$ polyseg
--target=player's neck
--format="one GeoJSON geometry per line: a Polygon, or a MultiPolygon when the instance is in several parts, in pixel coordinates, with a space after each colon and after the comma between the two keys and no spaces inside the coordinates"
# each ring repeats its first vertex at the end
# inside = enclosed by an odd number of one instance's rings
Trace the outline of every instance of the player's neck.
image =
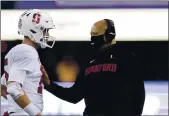
{"type": "Polygon", "coordinates": [[[34,44],[31,40],[27,39],[24,39],[22,43],[22,44],[26,44],[31,46],[35,48],[36,49],[35,45],[34,44]]]}

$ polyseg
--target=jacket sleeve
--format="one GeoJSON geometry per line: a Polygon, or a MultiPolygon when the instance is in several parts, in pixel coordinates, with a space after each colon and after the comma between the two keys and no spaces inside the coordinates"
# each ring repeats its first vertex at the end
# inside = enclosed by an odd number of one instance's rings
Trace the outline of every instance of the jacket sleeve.
{"type": "Polygon", "coordinates": [[[82,83],[80,79],[78,78],[80,77],[78,77],[75,82],[75,83],[72,87],[68,88],[65,88],[56,84],[52,83],[48,86],[45,86],[45,89],[49,92],[56,96],[57,97],[61,99],[75,104],[76,103],[77,103],[83,99],[81,87],[81,83],[82,83]]]}
{"type": "Polygon", "coordinates": [[[134,97],[132,98],[133,100],[133,102],[132,102],[135,113],[140,114],[142,114],[145,100],[145,89],[144,84],[142,71],[138,69],[141,69],[139,68],[141,65],[139,61],[139,60],[136,55],[132,52],[132,59],[131,63],[132,61],[131,65],[132,63],[131,71],[131,75],[132,75],[134,79],[133,78],[133,82],[132,84],[134,89],[132,89],[132,93],[134,97]]]}

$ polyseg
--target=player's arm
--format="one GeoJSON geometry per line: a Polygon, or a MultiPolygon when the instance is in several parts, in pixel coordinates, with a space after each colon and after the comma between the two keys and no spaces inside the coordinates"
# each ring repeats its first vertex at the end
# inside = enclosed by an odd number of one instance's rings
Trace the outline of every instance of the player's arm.
{"type": "Polygon", "coordinates": [[[7,85],[7,91],[19,106],[26,112],[30,115],[40,115],[40,111],[41,112],[33,103],[32,104],[25,92],[22,87],[24,82],[26,78],[27,72],[30,71],[31,71],[31,65],[33,62],[33,61],[30,57],[31,55],[27,52],[25,52],[20,55],[20,53],[16,54],[16,55],[13,60],[12,67],[11,65],[10,70],[7,85]]]}
{"type": "MultiPolygon", "coordinates": [[[[76,103],[77,103],[83,99],[83,97],[81,91],[82,91],[80,86],[81,82],[80,78],[79,80],[78,78],[75,83],[72,87],[68,88],[65,88],[56,84],[52,82],[51,81],[50,85],[46,86],[45,87],[46,90],[51,93],[57,97],[61,99],[75,104],[76,103]]],[[[43,75],[48,76],[45,70],[44,74],[45,72],[46,74],[43,75]]],[[[45,77],[48,78],[50,77],[45,77]]]]}
{"type": "Polygon", "coordinates": [[[6,99],[7,99],[7,95],[6,97],[7,93],[7,89],[6,84],[5,74],[3,74],[3,76],[1,78],[1,96],[2,96],[6,99]]]}
{"type": "Polygon", "coordinates": [[[40,113],[39,109],[36,108],[31,102],[27,96],[25,92],[22,88],[22,87],[21,83],[14,81],[9,81],[7,85],[7,91],[12,97],[15,101],[21,108],[25,110],[25,112],[26,112],[31,115],[40,115],[40,113]]]}

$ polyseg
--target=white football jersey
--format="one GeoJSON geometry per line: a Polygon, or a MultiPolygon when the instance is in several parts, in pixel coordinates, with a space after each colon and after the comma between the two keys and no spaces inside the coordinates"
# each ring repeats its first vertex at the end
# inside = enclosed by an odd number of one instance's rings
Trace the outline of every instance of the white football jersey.
{"type": "MultiPolygon", "coordinates": [[[[4,69],[5,71],[3,76],[6,80],[6,83],[3,78],[0,80],[3,80],[2,83],[6,85],[7,81],[14,81],[18,82],[22,84],[22,87],[26,93],[30,101],[42,111],[43,109],[43,101],[42,92],[43,88],[42,71],[41,73],[42,68],[38,53],[37,53],[36,49],[31,46],[24,44],[19,44],[11,49],[5,57],[4,65],[4,69]],[[21,74],[24,70],[26,73],[26,75],[21,74]]],[[[23,109],[19,107],[10,95],[8,93],[7,97],[8,101],[8,112],[23,112],[23,109]]]]}

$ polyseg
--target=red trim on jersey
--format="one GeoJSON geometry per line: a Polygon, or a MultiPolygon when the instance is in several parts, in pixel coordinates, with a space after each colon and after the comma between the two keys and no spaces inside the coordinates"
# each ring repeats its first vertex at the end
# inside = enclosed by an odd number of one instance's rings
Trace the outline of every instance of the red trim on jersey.
{"type": "Polygon", "coordinates": [[[7,65],[8,63],[8,59],[5,59],[4,61],[4,65],[7,65]]]}
{"type": "Polygon", "coordinates": [[[6,81],[8,81],[9,75],[5,70],[4,74],[5,72],[5,77],[6,81]]]}

